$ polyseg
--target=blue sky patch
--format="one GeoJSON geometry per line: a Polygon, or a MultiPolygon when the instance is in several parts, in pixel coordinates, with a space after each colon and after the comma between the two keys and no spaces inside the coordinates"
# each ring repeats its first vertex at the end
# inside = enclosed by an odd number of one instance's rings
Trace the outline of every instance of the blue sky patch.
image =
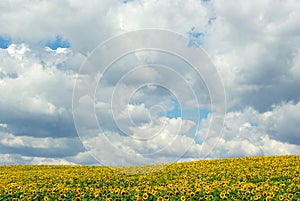
{"type": "Polygon", "coordinates": [[[46,46],[52,49],[52,50],[56,50],[58,48],[67,48],[71,47],[71,45],[69,41],[64,39],[63,38],[62,36],[58,35],[57,35],[55,39],[56,40],[50,40],[46,42],[45,46],[46,46]]]}
{"type": "Polygon", "coordinates": [[[174,108],[171,110],[167,111],[165,115],[169,118],[174,118],[183,117],[184,119],[188,119],[196,122],[197,124],[202,119],[206,119],[211,111],[210,109],[203,108],[195,109],[181,110],[179,103],[176,101],[174,101],[174,108]],[[200,118],[199,116],[200,114],[200,118]]]}
{"type": "Polygon", "coordinates": [[[172,99],[172,101],[174,108],[172,110],[168,110],[165,115],[169,118],[177,118],[182,116],[182,112],[178,101],[176,99],[172,99]]]}
{"type": "Polygon", "coordinates": [[[254,122],[250,122],[250,125],[253,127],[258,127],[258,123],[254,122]]]}
{"type": "Polygon", "coordinates": [[[208,24],[211,25],[216,19],[216,17],[211,17],[210,19],[209,17],[208,24]]]}
{"type": "Polygon", "coordinates": [[[195,27],[192,27],[190,31],[188,33],[189,38],[189,42],[188,46],[191,47],[200,47],[203,43],[203,39],[204,33],[199,31],[197,31],[195,27]]]}
{"type": "Polygon", "coordinates": [[[123,0],[121,1],[125,4],[130,2],[134,0],[123,0]]]}
{"type": "Polygon", "coordinates": [[[5,49],[8,48],[11,43],[11,41],[8,37],[2,36],[0,34],[0,47],[1,49],[5,49]]]}

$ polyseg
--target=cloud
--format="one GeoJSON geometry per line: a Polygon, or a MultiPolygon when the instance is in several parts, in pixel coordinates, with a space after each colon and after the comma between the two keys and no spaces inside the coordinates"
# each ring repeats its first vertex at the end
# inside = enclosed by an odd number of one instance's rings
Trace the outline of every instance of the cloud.
{"type": "Polygon", "coordinates": [[[7,158],[11,157],[12,163],[15,160],[21,163],[42,162],[59,162],[59,158],[74,156],[79,152],[84,150],[78,138],[72,118],[71,101],[72,90],[76,75],[76,70],[78,62],[84,58],[66,48],[59,48],[55,50],[51,50],[47,48],[41,49],[32,49],[22,42],[21,44],[12,44],[6,49],[0,49],[1,66],[0,70],[1,74],[0,85],[1,96],[0,105],[0,113],[5,115],[0,115],[1,129],[0,145],[2,154],[11,153],[4,156],[7,158]],[[31,158],[22,162],[24,156],[31,158]]]}
{"type": "Polygon", "coordinates": [[[286,142],[291,144],[300,145],[300,136],[299,132],[300,128],[300,102],[299,102],[295,104],[291,102],[287,102],[277,106],[273,106],[273,110],[272,112],[268,112],[263,115],[263,119],[264,123],[263,125],[265,130],[269,133],[271,137],[282,142],[286,142]]]}
{"type": "Polygon", "coordinates": [[[182,132],[178,133],[178,129],[180,126],[180,119],[171,119],[163,117],[156,119],[164,122],[163,124],[159,123],[149,126],[151,124],[132,128],[133,136],[122,136],[116,133],[99,134],[96,138],[85,138],[90,142],[84,142],[88,149],[92,150],[90,153],[96,157],[100,163],[108,165],[116,165],[117,160],[119,164],[126,165],[152,163],[156,163],[161,161],[194,160],[202,158],[234,157],[264,155],[300,154],[300,150],[297,125],[299,125],[299,119],[298,115],[299,103],[286,102],[280,105],[274,106],[272,110],[262,113],[250,107],[247,108],[242,111],[228,112],[225,116],[225,124],[223,129],[223,133],[219,133],[218,127],[211,127],[211,118],[212,114],[209,114],[207,119],[202,119],[197,136],[194,136],[187,133],[195,124],[194,122],[184,121],[184,125],[181,125],[182,132]],[[147,141],[141,141],[138,139],[146,137],[147,141]],[[287,111],[290,115],[285,115],[287,111]]]}
{"type": "Polygon", "coordinates": [[[73,163],[65,159],[59,158],[54,158],[36,157],[31,157],[23,156],[19,154],[1,154],[0,152],[0,165],[7,165],[26,164],[40,164],[59,165],[73,165],[76,163],[73,163]]]}
{"type": "Polygon", "coordinates": [[[230,109],[241,109],[249,105],[262,112],[270,110],[273,104],[279,104],[283,101],[299,101],[300,95],[297,90],[300,86],[298,76],[295,70],[294,63],[299,56],[299,37],[294,33],[299,33],[299,30],[295,24],[299,23],[299,14],[295,11],[299,6],[296,1],[280,2],[282,1],[252,1],[247,3],[231,1],[225,3],[224,1],[218,1],[214,2],[216,18],[206,36],[204,46],[212,57],[221,73],[227,91],[230,109]]]}
{"type": "Polygon", "coordinates": [[[1,70],[3,77],[0,81],[1,98],[0,103],[0,112],[7,115],[0,117],[0,121],[6,123],[11,131],[18,135],[52,136],[54,135],[61,136],[67,135],[72,136],[76,135],[72,120],[71,111],[71,101],[69,97],[71,97],[74,80],[76,75],[71,66],[68,70],[63,69],[59,69],[60,64],[65,65],[66,60],[72,59],[72,53],[68,50],[49,51],[45,49],[38,53],[38,55],[24,44],[17,45],[13,44],[6,49],[1,50],[1,55],[2,63],[1,70]]]}
{"type": "Polygon", "coordinates": [[[65,138],[50,137],[46,137],[40,138],[42,137],[24,136],[17,136],[11,133],[1,132],[0,143],[1,150],[0,153],[5,153],[9,152],[10,153],[19,154],[23,156],[36,157],[47,157],[51,158],[51,157],[55,158],[75,156],[78,152],[84,150],[80,141],[78,138],[71,138],[63,137],[65,138]]]}
{"type": "Polygon", "coordinates": [[[298,103],[287,102],[274,106],[272,110],[262,113],[259,112],[250,107],[245,109],[242,111],[228,112],[225,116],[225,122],[222,134],[213,132],[216,129],[213,127],[209,127],[209,118],[202,120],[198,136],[199,140],[202,141],[202,147],[200,156],[204,157],[207,156],[212,158],[217,157],[236,157],[252,155],[268,155],[291,154],[299,154],[300,150],[299,142],[299,131],[298,127],[299,123],[298,111],[300,108],[298,103]],[[211,129],[211,135],[205,135],[208,129],[211,129]]]}
{"type": "Polygon", "coordinates": [[[194,122],[181,119],[182,118],[172,119],[164,117],[160,117],[154,122],[137,127],[132,128],[132,134],[125,135],[115,132],[110,132],[100,133],[96,136],[92,137],[88,135],[81,136],[84,145],[89,151],[101,164],[108,165],[116,165],[120,164],[125,165],[134,165],[139,164],[163,162],[163,160],[169,160],[165,162],[171,162],[180,158],[187,150],[193,142],[193,137],[187,137],[186,134],[195,124],[194,122]]]}
{"type": "Polygon", "coordinates": [[[98,165],[99,163],[99,161],[95,160],[96,159],[92,157],[90,153],[86,151],[81,151],[83,152],[78,152],[75,156],[67,157],[66,156],[65,160],[70,162],[74,164],[78,164],[91,165],[98,165]]]}
{"type": "Polygon", "coordinates": [[[7,124],[4,124],[0,123],[0,127],[3,128],[7,128],[7,124]]]}
{"type": "Polygon", "coordinates": [[[59,48],[70,48],[71,46],[71,45],[68,41],[63,39],[61,36],[58,35],[54,38],[56,39],[52,41],[50,40],[45,43],[45,47],[46,46],[53,50],[57,50],[59,48]]]}
{"type": "Polygon", "coordinates": [[[5,1],[1,8],[2,12],[0,25],[2,33],[9,34],[13,41],[24,40],[33,45],[39,44],[38,43],[60,35],[69,41],[74,49],[85,54],[93,49],[100,43],[112,36],[129,31],[144,28],[155,28],[170,29],[178,32],[185,33],[193,26],[204,27],[210,17],[205,7],[198,0],[189,0],[185,2],[177,1],[131,1],[125,4],[121,1],[91,1],[87,2],[69,1],[65,1],[40,2],[30,1],[25,4],[18,1],[5,1]]]}

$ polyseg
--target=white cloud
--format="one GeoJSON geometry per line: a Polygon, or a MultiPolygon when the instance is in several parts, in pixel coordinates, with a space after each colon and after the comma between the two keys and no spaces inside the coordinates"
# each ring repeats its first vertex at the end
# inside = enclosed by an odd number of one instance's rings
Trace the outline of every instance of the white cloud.
{"type": "Polygon", "coordinates": [[[7,128],[7,124],[4,124],[0,123],[0,127],[5,128],[7,128]]]}
{"type": "Polygon", "coordinates": [[[70,163],[81,164],[90,164],[94,165],[95,164],[99,164],[99,162],[94,159],[89,152],[85,151],[86,152],[78,152],[75,156],[71,157],[67,157],[66,160],[72,162],[70,163]]]}
{"type": "Polygon", "coordinates": [[[100,43],[112,36],[129,31],[144,28],[156,28],[171,29],[178,32],[185,33],[193,26],[204,27],[210,17],[205,7],[198,0],[190,0],[183,2],[178,0],[174,1],[132,1],[125,4],[121,1],[113,1],[107,0],[102,2],[94,1],[85,2],[73,1],[63,1],[41,2],[30,1],[25,4],[18,1],[9,1],[3,4],[1,20],[0,24],[1,28],[1,32],[9,34],[14,39],[22,38],[32,44],[36,44],[50,38],[54,38],[56,34],[61,34],[69,40],[73,48],[84,53],[89,52],[100,43]]]}
{"type": "Polygon", "coordinates": [[[19,154],[1,154],[0,152],[0,165],[19,164],[39,164],[58,165],[74,165],[76,164],[72,162],[62,158],[54,158],[36,157],[31,157],[23,156],[19,154]]]}
{"type": "Polygon", "coordinates": [[[300,102],[299,102],[295,104],[291,102],[287,102],[289,103],[283,103],[279,105],[273,107],[272,114],[270,114],[263,116],[263,127],[270,136],[271,137],[275,139],[283,142],[287,142],[293,144],[300,145],[300,133],[299,135],[300,127],[300,102]]]}
{"type": "MultiPolygon", "coordinates": [[[[52,128],[61,127],[62,130],[50,131],[50,136],[67,128],[69,135],[74,135],[74,128],[72,132],[66,125],[72,123],[71,114],[71,102],[70,98],[72,91],[75,78],[74,66],[68,64],[72,63],[73,57],[77,59],[77,54],[70,51],[72,50],[63,50],[49,51],[46,49],[35,50],[30,48],[24,44],[12,44],[6,49],[0,49],[1,66],[0,71],[2,75],[0,85],[0,112],[7,115],[0,117],[0,120],[7,124],[11,131],[18,135],[37,135],[46,136],[45,131],[41,131],[42,127],[46,127],[45,122],[52,128]],[[63,69],[60,69],[60,66],[67,66],[63,69]],[[66,124],[61,126],[58,124],[66,124]],[[32,124],[31,126],[26,124],[32,124]]],[[[62,132],[55,135],[65,135],[62,132]]]]}
{"type": "Polygon", "coordinates": [[[230,157],[237,156],[260,155],[296,154],[299,154],[300,149],[299,142],[299,129],[297,128],[299,124],[299,103],[293,103],[289,102],[274,106],[272,110],[264,113],[260,113],[252,108],[245,109],[242,111],[232,112],[228,112],[225,117],[225,122],[223,130],[223,133],[214,133],[215,127],[210,127],[211,131],[206,137],[205,133],[208,129],[209,125],[209,119],[203,120],[201,123],[201,128],[198,133],[199,139],[203,142],[200,157],[230,157]]]}
{"type": "Polygon", "coordinates": [[[13,154],[1,154],[0,152],[0,165],[4,165],[9,164],[21,162],[21,160],[16,160],[16,158],[11,155],[13,154]]]}
{"type": "Polygon", "coordinates": [[[25,161],[28,160],[30,161],[30,164],[39,164],[56,165],[75,165],[76,163],[71,162],[65,159],[59,158],[53,158],[37,157],[32,157],[30,158],[26,158],[25,161]]]}
{"type": "Polygon", "coordinates": [[[283,155],[290,154],[299,155],[300,153],[300,146],[298,145],[286,143],[282,142],[277,140],[271,139],[267,136],[265,136],[261,139],[263,140],[261,149],[262,149],[265,155],[283,155]]]}
{"type": "Polygon", "coordinates": [[[23,44],[17,45],[12,44],[8,49],[1,50],[0,56],[4,65],[1,66],[1,71],[5,72],[8,74],[16,74],[16,77],[11,78],[9,77],[3,78],[1,86],[2,106],[18,107],[24,110],[34,110],[44,112],[48,112],[55,107],[56,103],[59,106],[55,108],[62,107],[68,105],[65,103],[70,102],[69,98],[64,95],[67,91],[71,94],[74,81],[74,76],[71,72],[59,70],[57,66],[73,56],[67,53],[49,53],[46,51],[36,52],[31,50],[23,44]],[[18,53],[18,49],[26,49],[26,51],[22,51],[18,53]],[[20,56],[23,59],[19,60],[20,56]]]}
{"type": "Polygon", "coordinates": [[[17,45],[15,44],[11,44],[7,49],[7,53],[14,58],[18,59],[19,60],[20,60],[24,59],[25,55],[29,50],[29,48],[24,44],[17,45]]]}
{"type": "Polygon", "coordinates": [[[193,137],[186,136],[188,131],[196,124],[192,121],[182,120],[181,118],[175,119],[171,119],[164,117],[156,119],[151,125],[132,128],[133,135],[123,135],[113,132],[100,133],[97,137],[82,136],[83,143],[93,156],[101,163],[105,165],[119,165],[117,164],[127,165],[162,162],[163,159],[169,162],[175,161],[181,157],[194,142],[193,137]]]}
{"type": "Polygon", "coordinates": [[[67,144],[71,142],[75,140],[71,138],[53,138],[49,137],[39,138],[28,136],[16,136],[10,133],[1,133],[0,144],[1,145],[8,147],[17,148],[22,148],[27,147],[37,149],[61,149],[69,145],[67,144]]]}
{"type": "Polygon", "coordinates": [[[271,105],[275,104],[279,104],[283,101],[299,101],[300,94],[295,92],[300,86],[297,70],[299,66],[295,66],[295,62],[297,62],[299,46],[299,26],[294,25],[299,22],[300,16],[296,9],[300,7],[297,1],[263,1],[240,2],[232,1],[221,1],[214,1],[213,6],[215,10],[216,18],[213,23],[209,28],[205,36],[204,47],[211,56],[221,74],[225,85],[228,101],[228,108],[235,110],[250,106],[261,112],[264,112],[271,109],[271,105]]]}
{"type": "Polygon", "coordinates": [[[11,147],[23,147],[25,146],[23,141],[20,137],[16,137],[11,134],[2,135],[4,134],[1,135],[0,144],[11,147]]]}

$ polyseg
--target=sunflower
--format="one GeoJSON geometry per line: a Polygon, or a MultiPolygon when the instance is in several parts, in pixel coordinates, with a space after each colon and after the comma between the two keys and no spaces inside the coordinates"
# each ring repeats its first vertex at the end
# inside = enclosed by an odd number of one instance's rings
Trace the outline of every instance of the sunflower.
{"type": "Polygon", "coordinates": [[[145,193],[143,195],[143,199],[145,200],[149,198],[147,197],[149,197],[147,193],[145,193]]]}
{"type": "Polygon", "coordinates": [[[158,201],[163,201],[163,198],[162,197],[158,197],[157,200],[158,201]]]}
{"type": "Polygon", "coordinates": [[[223,192],[220,193],[220,198],[223,199],[227,198],[226,197],[226,194],[223,192]]]}
{"type": "Polygon", "coordinates": [[[293,198],[293,194],[291,193],[290,193],[286,196],[290,199],[293,198]]]}
{"type": "Polygon", "coordinates": [[[279,200],[283,200],[284,198],[284,196],[283,195],[279,195],[278,198],[279,200]]]}
{"type": "Polygon", "coordinates": [[[9,194],[11,196],[12,194],[12,190],[9,190],[8,192],[8,196],[9,194]]]}

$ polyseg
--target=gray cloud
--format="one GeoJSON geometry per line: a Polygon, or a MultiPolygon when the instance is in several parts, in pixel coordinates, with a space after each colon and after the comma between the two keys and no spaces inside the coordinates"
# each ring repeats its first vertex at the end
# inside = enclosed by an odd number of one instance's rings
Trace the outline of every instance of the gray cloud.
{"type": "Polygon", "coordinates": [[[206,37],[206,42],[204,45],[213,56],[217,66],[223,76],[229,99],[234,99],[234,103],[228,107],[237,110],[249,105],[263,112],[270,110],[273,104],[279,104],[283,101],[299,101],[300,95],[296,88],[300,88],[298,76],[292,69],[300,67],[294,67],[294,62],[299,56],[299,37],[294,33],[299,33],[299,30],[295,24],[299,24],[299,14],[295,9],[300,7],[296,1],[285,2],[275,1],[263,1],[265,2],[254,1],[245,3],[241,2],[230,1],[226,3],[222,1],[216,1],[214,5],[216,10],[216,19],[212,25],[212,29],[206,37]]]}
{"type": "Polygon", "coordinates": [[[297,104],[290,102],[288,103],[284,103],[278,106],[273,106],[273,112],[271,113],[266,113],[267,118],[266,116],[264,119],[264,129],[266,129],[266,132],[269,133],[271,138],[284,142],[290,143],[291,144],[300,145],[300,136],[299,132],[300,128],[300,102],[296,103],[297,104]]]}
{"type": "Polygon", "coordinates": [[[74,156],[80,151],[84,151],[82,144],[78,138],[68,138],[66,137],[62,138],[52,137],[46,137],[40,138],[42,137],[24,136],[17,136],[10,133],[1,132],[0,143],[1,150],[0,153],[4,154],[6,153],[15,154],[19,154],[23,156],[34,157],[58,158],[74,156]]]}

